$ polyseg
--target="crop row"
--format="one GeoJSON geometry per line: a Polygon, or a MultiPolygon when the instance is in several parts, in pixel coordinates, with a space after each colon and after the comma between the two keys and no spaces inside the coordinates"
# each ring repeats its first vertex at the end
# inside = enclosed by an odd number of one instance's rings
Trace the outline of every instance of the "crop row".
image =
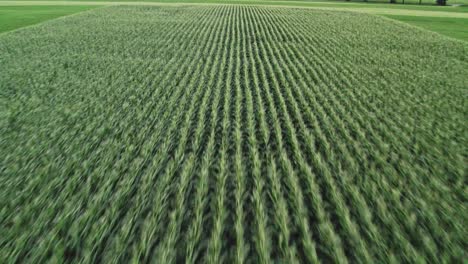
{"type": "Polygon", "coordinates": [[[450,262],[463,260],[467,238],[465,206],[466,114],[465,99],[468,63],[467,44],[385,19],[361,14],[278,8],[235,6],[208,7],[115,7],[103,8],[4,34],[0,38],[0,213],[0,258],[12,262],[43,262],[47,261],[192,263],[199,262],[311,263],[322,262],[450,262]]]}

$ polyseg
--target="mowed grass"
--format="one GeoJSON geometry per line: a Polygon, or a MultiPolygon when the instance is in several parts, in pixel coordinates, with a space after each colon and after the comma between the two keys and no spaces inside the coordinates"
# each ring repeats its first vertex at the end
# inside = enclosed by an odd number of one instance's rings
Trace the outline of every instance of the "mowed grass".
{"type": "Polygon", "coordinates": [[[461,40],[468,41],[468,18],[456,18],[428,17],[422,17],[404,16],[400,16],[388,15],[387,17],[394,19],[413,25],[437,32],[450,37],[456,38],[461,40]]]}
{"type": "Polygon", "coordinates": [[[467,214],[466,209],[466,99],[468,68],[468,46],[464,43],[375,16],[343,12],[240,6],[197,7],[140,7],[102,8],[0,36],[0,209],[0,258],[8,263],[75,262],[122,262],[189,263],[200,262],[307,263],[462,262],[465,256],[467,214]]]}
{"type": "Polygon", "coordinates": [[[0,33],[35,24],[48,20],[75,13],[91,9],[92,8],[96,8],[96,6],[27,6],[4,6],[0,5],[0,33]]]}

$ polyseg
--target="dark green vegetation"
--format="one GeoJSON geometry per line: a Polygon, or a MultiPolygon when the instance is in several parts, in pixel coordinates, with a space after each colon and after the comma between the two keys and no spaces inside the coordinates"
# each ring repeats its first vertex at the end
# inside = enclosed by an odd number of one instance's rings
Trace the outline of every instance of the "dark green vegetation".
{"type": "Polygon", "coordinates": [[[91,9],[97,6],[0,6],[0,33],[27,26],[48,20],[67,15],[91,9]]]}
{"type": "Polygon", "coordinates": [[[468,18],[461,18],[439,17],[422,17],[408,16],[388,15],[387,17],[411,24],[420,27],[433,31],[437,32],[444,35],[462,40],[468,41],[468,18]]]}
{"type": "Polygon", "coordinates": [[[468,45],[433,33],[374,16],[353,13],[281,8],[227,6],[166,8],[141,6],[102,8],[0,36],[0,246],[0,259],[8,263],[78,262],[95,263],[115,261],[128,262],[182,263],[205,262],[211,263],[232,262],[272,263],[281,259],[286,263],[323,263],[443,262],[462,262],[465,255],[467,217],[466,212],[466,100],[468,68],[468,45]]]}

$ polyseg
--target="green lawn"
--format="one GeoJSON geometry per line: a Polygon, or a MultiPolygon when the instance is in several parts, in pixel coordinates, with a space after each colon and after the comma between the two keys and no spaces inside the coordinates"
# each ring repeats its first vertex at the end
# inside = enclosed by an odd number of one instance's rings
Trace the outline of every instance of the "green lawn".
{"type": "Polygon", "coordinates": [[[437,32],[444,35],[462,40],[468,41],[468,19],[464,18],[455,18],[433,17],[425,17],[407,16],[391,15],[387,15],[387,17],[398,20],[404,22],[433,31],[437,32]]]}
{"type": "Polygon", "coordinates": [[[0,6],[0,33],[35,24],[48,20],[67,15],[91,9],[97,6],[0,6]]]}

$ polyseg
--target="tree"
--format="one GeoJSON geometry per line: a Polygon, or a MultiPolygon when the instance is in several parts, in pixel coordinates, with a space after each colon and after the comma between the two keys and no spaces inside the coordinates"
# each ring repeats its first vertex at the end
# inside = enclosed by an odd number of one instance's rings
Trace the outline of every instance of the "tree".
{"type": "Polygon", "coordinates": [[[445,6],[447,1],[448,0],[436,0],[437,5],[445,6]]]}

